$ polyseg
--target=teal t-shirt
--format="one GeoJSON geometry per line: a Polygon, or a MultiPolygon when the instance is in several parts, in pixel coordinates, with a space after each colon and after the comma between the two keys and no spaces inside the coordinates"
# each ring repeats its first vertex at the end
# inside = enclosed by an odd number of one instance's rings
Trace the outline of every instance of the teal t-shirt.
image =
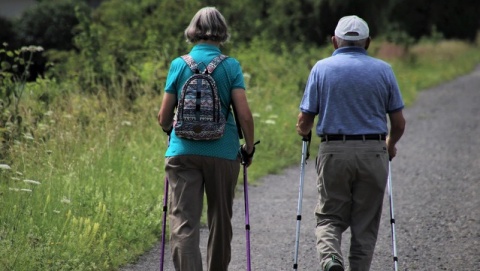
{"type": "MultiPolygon", "coordinates": [[[[238,88],[243,89],[238,91],[245,91],[245,85],[242,70],[239,62],[235,58],[229,57],[217,66],[212,75],[216,82],[222,106],[222,111],[227,117],[227,122],[224,134],[220,139],[204,141],[192,140],[177,137],[174,129],[171,134],[169,146],[164,156],[168,157],[182,155],[198,155],[222,158],[232,160],[236,159],[240,145],[238,133],[234,118],[230,109],[231,105],[231,90],[238,88]]],[[[172,61],[166,81],[165,92],[175,94],[180,97],[182,86],[193,73],[182,58],[178,57],[172,61]]],[[[189,53],[197,64],[201,71],[217,56],[222,53],[218,47],[208,44],[196,44],[189,53]]]]}

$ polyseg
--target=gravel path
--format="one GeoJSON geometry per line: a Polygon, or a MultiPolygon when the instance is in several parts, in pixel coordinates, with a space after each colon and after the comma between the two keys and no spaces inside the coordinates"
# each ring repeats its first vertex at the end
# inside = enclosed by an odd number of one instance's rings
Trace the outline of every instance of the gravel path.
{"type": "MultiPolygon", "coordinates": [[[[433,270],[460,270],[473,271],[480,270],[480,67],[470,74],[434,88],[421,92],[415,104],[404,111],[407,122],[406,132],[398,145],[398,154],[392,163],[392,177],[396,225],[397,253],[399,260],[399,270],[433,270]]],[[[285,170],[282,174],[266,176],[260,180],[258,186],[249,186],[249,196],[251,248],[251,270],[292,270],[293,266],[300,167],[296,166],[285,170]]],[[[311,157],[306,164],[298,270],[319,270],[315,247],[314,229],[315,225],[313,212],[317,198],[315,182],[314,158],[317,150],[311,150],[311,157]]],[[[233,223],[234,227],[233,253],[230,270],[246,270],[245,225],[243,191],[239,191],[235,202],[233,223]]],[[[393,270],[392,250],[390,230],[388,194],[385,195],[383,216],[371,271],[393,270]]],[[[121,271],[142,271],[159,270],[160,248],[160,243],[135,264],[124,267],[121,271]]],[[[347,255],[349,231],[343,238],[343,255],[347,255]]],[[[168,253],[164,270],[173,270],[168,253]]],[[[207,231],[203,229],[202,245],[205,252],[207,231]]],[[[300,164],[301,152],[301,139],[299,139],[298,157],[300,164]]]]}

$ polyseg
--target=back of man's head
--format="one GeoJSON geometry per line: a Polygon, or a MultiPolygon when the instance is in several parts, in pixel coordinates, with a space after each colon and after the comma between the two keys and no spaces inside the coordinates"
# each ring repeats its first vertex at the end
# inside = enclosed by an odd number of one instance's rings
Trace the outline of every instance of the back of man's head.
{"type": "Polygon", "coordinates": [[[359,17],[355,15],[349,15],[341,18],[338,23],[335,30],[335,36],[338,46],[338,47],[353,46],[361,47],[366,48],[366,42],[369,37],[369,29],[368,25],[364,20],[359,17]]]}

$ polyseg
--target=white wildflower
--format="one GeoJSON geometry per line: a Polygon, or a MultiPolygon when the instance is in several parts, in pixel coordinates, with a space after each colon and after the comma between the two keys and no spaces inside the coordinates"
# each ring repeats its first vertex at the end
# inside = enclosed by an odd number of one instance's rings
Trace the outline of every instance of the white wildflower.
{"type": "Polygon", "coordinates": [[[19,181],[21,179],[17,177],[13,177],[10,179],[17,181],[19,181]]]}
{"type": "Polygon", "coordinates": [[[28,133],[26,133],[25,135],[24,133],[24,138],[29,140],[33,140],[34,139],[32,135],[28,133]]]}
{"type": "Polygon", "coordinates": [[[258,113],[252,113],[252,116],[255,117],[260,117],[260,114],[258,113]]]}
{"type": "Polygon", "coordinates": [[[41,46],[29,45],[31,46],[25,46],[21,47],[21,51],[24,52],[28,51],[29,52],[40,52],[44,50],[45,49],[41,46]]]}
{"type": "Polygon", "coordinates": [[[63,197],[61,201],[62,203],[66,204],[70,204],[71,202],[71,200],[65,197],[63,197]]]}
{"type": "Polygon", "coordinates": [[[276,123],[275,120],[267,119],[269,120],[265,120],[264,123],[267,124],[272,125],[276,123]]]}
{"type": "Polygon", "coordinates": [[[49,128],[49,126],[45,124],[41,123],[39,125],[38,123],[38,128],[42,130],[45,130],[49,128]]]}
{"type": "Polygon", "coordinates": [[[23,173],[18,171],[16,171],[16,174],[19,175],[23,175],[23,173]]]}
{"type": "Polygon", "coordinates": [[[20,189],[20,191],[27,192],[31,193],[33,191],[30,189],[20,189]]]}
{"type": "Polygon", "coordinates": [[[56,210],[53,210],[54,213],[59,214],[60,214],[60,211],[56,210]]]}
{"type": "Polygon", "coordinates": [[[12,168],[8,165],[6,164],[0,164],[0,169],[4,169],[8,170],[12,168]]]}
{"type": "Polygon", "coordinates": [[[23,180],[23,182],[36,185],[40,185],[41,183],[37,181],[33,180],[25,179],[27,180],[23,180]]]}
{"type": "Polygon", "coordinates": [[[130,126],[133,124],[129,121],[122,121],[121,124],[123,126],[130,126]]]}

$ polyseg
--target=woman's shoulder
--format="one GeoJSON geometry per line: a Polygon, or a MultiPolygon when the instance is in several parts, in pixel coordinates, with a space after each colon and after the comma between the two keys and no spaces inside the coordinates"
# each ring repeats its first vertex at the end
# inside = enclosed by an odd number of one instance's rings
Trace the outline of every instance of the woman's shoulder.
{"type": "Polygon", "coordinates": [[[232,56],[226,55],[224,55],[228,57],[224,60],[228,62],[227,63],[235,64],[239,64],[240,63],[239,60],[232,56]]]}
{"type": "Polygon", "coordinates": [[[237,71],[235,70],[241,69],[241,65],[239,61],[234,57],[230,56],[226,56],[228,57],[222,61],[222,66],[226,67],[225,68],[229,67],[232,71],[237,71]]]}
{"type": "Polygon", "coordinates": [[[183,61],[182,56],[177,56],[179,57],[174,58],[171,62],[172,67],[174,65],[176,66],[186,64],[184,60],[183,61]]]}

